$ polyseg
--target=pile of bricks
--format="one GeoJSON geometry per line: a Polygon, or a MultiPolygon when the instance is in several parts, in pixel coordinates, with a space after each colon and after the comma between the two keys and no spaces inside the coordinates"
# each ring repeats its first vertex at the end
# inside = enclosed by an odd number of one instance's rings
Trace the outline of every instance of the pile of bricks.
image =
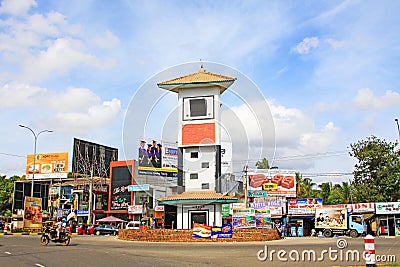
{"type": "Polygon", "coordinates": [[[240,242],[263,241],[276,240],[281,238],[276,230],[264,229],[234,229],[233,231],[232,238],[196,238],[192,237],[192,230],[184,230],[162,229],[123,229],[119,231],[118,238],[122,240],[133,241],[160,242],[240,242]]]}

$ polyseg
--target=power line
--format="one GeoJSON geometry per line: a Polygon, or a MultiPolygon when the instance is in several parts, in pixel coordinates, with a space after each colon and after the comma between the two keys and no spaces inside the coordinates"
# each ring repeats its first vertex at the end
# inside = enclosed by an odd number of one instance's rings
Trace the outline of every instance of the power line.
{"type": "Polygon", "coordinates": [[[0,155],[10,156],[17,157],[25,158],[27,156],[24,156],[13,154],[0,152],[0,155]]]}

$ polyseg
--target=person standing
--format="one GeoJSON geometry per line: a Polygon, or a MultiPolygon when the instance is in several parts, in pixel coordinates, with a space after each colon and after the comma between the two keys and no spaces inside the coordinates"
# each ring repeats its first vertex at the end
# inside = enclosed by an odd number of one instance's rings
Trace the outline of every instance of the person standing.
{"type": "Polygon", "coordinates": [[[148,156],[147,151],[145,147],[146,142],[143,140],[140,141],[140,146],[138,150],[139,160],[139,166],[148,166],[148,156]]]}

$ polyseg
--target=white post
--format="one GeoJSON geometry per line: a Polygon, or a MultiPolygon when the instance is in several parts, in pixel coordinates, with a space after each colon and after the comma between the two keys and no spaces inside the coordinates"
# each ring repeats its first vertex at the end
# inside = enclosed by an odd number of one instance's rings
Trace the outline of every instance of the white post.
{"type": "Polygon", "coordinates": [[[374,267],[376,266],[375,251],[374,237],[371,235],[367,235],[364,240],[365,248],[364,256],[366,261],[366,267],[374,267]]]}

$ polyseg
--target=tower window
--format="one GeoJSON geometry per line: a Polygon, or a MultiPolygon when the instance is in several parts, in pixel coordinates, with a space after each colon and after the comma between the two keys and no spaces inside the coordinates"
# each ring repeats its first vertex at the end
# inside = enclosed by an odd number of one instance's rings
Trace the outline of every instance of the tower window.
{"type": "Polygon", "coordinates": [[[190,102],[190,116],[193,117],[206,116],[207,114],[207,104],[206,99],[202,98],[198,98],[200,99],[191,99],[190,102]]]}
{"type": "Polygon", "coordinates": [[[198,179],[198,174],[197,173],[194,173],[190,174],[190,179],[198,179]]]}
{"type": "Polygon", "coordinates": [[[201,164],[202,168],[209,168],[209,162],[202,162],[202,164],[201,162],[202,166],[201,164]]]}
{"type": "Polygon", "coordinates": [[[195,152],[191,152],[191,158],[198,158],[198,153],[196,150],[195,152]]]}

